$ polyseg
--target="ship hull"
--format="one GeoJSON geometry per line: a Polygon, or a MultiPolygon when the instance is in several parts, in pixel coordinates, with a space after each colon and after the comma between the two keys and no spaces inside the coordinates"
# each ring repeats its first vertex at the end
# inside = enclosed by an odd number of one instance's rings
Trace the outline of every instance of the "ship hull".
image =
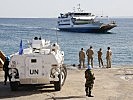
{"type": "Polygon", "coordinates": [[[107,32],[109,30],[105,30],[95,29],[81,28],[60,28],[60,31],[75,32],[82,33],[96,33],[99,32],[97,33],[107,32]]]}
{"type": "Polygon", "coordinates": [[[109,24],[99,27],[71,27],[63,28],[63,27],[58,29],[61,31],[73,32],[84,33],[103,33],[107,32],[113,28],[117,26],[115,25],[110,25],[109,24]]]}

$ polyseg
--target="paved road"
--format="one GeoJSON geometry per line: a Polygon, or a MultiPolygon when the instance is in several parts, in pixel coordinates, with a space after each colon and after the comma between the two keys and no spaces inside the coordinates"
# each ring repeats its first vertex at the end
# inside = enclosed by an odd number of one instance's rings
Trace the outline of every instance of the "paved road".
{"type": "Polygon", "coordinates": [[[54,91],[54,89],[52,85],[47,86],[35,87],[32,86],[20,87],[18,91],[13,91],[15,92],[10,91],[10,88],[9,83],[6,85],[3,84],[3,72],[0,71],[0,99],[5,100],[5,99],[8,100],[42,100],[133,100],[133,67],[129,69],[125,68],[112,69],[114,68],[108,69],[94,69],[95,76],[96,78],[93,91],[92,90],[92,94],[95,96],[92,98],[86,97],[85,95],[84,82],[85,84],[84,71],[86,70],[68,70],[68,73],[66,81],[64,85],[61,90],[62,91],[54,91]]]}

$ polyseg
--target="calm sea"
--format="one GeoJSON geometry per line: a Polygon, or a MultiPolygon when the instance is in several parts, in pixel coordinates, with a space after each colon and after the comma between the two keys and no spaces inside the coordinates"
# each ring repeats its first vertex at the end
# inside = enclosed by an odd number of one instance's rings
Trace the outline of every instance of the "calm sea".
{"type": "MultiPolygon", "coordinates": [[[[36,36],[44,38],[53,42],[57,42],[56,32],[57,32],[58,36],[58,41],[61,47],[61,48],[65,53],[65,59],[64,63],[67,64],[79,64],[78,55],[79,52],[82,47],[85,51],[90,47],[88,46],[92,45],[94,50],[95,55],[94,56],[94,65],[96,66],[98,65],[97,56],[97,52],[101,47],[103,50],[103,56],[104,64],[106,64],[106,60],[105,59],[107,47],[110,46],[113,54],[112,64],[115,66],[124,65],[122,66],[129,65],[133,65],[133,18],[114,18],[114,19],[117,23],[118,27],[115,28],[110,31],[110,33],[77,33],[65,32],[56,31],[56,30],[57,22],[56,24],[57,19],[51,18],[0,18],[0,50],[2,50],[7,56],[18,51],[19,49],[20,39],[21,41],[22,38],[24,47],[27,47],[27,40],[30,40],[36,36]]],[[[87,64],[87,60],[86,58],[86,62],[87,64]]]]}

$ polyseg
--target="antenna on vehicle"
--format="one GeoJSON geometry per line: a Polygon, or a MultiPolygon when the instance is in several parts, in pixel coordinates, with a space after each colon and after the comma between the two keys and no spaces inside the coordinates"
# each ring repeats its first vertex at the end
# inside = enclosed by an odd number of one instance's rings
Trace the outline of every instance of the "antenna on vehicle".
{"type": "Polygon", "coordinates": [[[58,45],[58,38],[57,29],[57,25],[56,28],[56,33],[57,43],[58,45]]]}

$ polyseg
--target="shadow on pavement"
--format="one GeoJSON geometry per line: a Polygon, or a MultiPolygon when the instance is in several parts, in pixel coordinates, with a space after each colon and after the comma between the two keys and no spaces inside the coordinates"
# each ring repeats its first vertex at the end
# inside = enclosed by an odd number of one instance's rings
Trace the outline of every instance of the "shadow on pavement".
{"type": "Polygon", "coordinates": [[[57,100],[70,99],[79,99],[80,100],[82,98],[87,98],[84,96],[69,96],[65,97],[52,97],[44,100],[52,100],[50,99],[57,100]]]}
{"type": "Polygon", "coordinates": [[[0,99],[12,98],[17,97],[26,96],[36,94],[44,93],[47,92],[45,93],[49,92],[47,93],[51,92],[55,92],[54,87],[53,86],[49,86],[39,85],[40,86],[29,85],[18,87],[20,88],[16,91],[11,91],[10,89],[10,85],[8,81],[6,85],[4,85],[4,83],[0,81],[0,99]]]}

